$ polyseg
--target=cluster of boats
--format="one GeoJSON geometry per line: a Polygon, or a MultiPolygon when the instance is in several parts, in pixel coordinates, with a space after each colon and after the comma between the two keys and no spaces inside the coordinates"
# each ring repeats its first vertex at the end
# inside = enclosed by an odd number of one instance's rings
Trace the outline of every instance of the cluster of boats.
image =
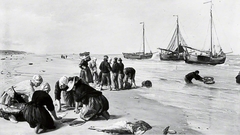
{"type": "MultiPolygon", "coordinates": [[[[161,51],[159,53],[160,59],[160,60],[177,61],[183,60],[187,63],[204,64],[208,64],[213,65],[222,64],[224,63],[226,59],[226,55],[223,51],[220,45],[216,46],[213,42],[213,27],[213,20],[212,9],[212,5],[211,3],[210,16],[210,40],[209,49],[207,50],[203,50],[197,49],[187,45],[182,35],[179,26],[178,17],[179,16],[175,15],[177,18],[177,25],[170,41],[167,47],[168,48],[157,48],[161,51]]],[[[140,23],[143,24],[143,50],[142,52],[130,53],[123,53],[124,58],[131,59],[148,59],[152,58],[153,54],[151,51],[148,53],[145,52],[145,44],[144,21],[140,23]]]]}

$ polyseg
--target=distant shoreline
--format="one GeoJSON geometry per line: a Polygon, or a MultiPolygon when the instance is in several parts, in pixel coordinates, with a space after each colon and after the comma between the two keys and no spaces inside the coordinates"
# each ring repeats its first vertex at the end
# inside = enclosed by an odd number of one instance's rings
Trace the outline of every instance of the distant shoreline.
{"type": "Polygon", "coordinates": [[[28,52],[23,51],[9,50],[0,50],[0,54],[3,55],[8,55],[21,54],[25,54],[28,52]]]}

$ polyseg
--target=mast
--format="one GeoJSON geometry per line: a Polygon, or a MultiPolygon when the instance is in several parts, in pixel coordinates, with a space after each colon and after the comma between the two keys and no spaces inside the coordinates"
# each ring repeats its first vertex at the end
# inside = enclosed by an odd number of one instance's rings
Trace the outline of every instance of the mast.
{"type": "Polygon", "coordinates": [[[211,3],[210,12],[210,58],[213,54],[212,55],[213,50],[213,42],[212,38],[213,24],[213,20],[212,11],[212,7],[213,3],[212,5],[212,0],[211,1],[205,2],[202,4],[211,3]]]}
{"type": "Polygon", "coordinates": [[[140,22],[140,24],[143,24],[143,54],[145,54],[145,35],[144,22],[140,22]]]}
{"type": "Polygon", "coordinates": [[[178,15],[172,15],[177,17],[177,47],[178,45],[177,52],[179,56],[179,45],[180,47],[179,40],[179,26],[178,19],[178,15]]]}
{"type": "Polygon", "coordinates": [[[211,41],[210,40],[211,44],[211,47],[210,52],[211,50],[210,56],[212,56],[212,52],[213,50],[212,45],[213,47],[212,34],[212,24],[213,20],[212,15],[212,0],[211,2],[210,14],[211,20],[210,19],[211,23],[211,39],[210,37],[211,41]]]}

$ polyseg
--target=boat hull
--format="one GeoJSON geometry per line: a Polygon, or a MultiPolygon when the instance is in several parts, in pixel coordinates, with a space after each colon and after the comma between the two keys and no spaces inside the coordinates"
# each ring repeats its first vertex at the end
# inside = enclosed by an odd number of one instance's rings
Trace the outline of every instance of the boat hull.
{"type": "Polygon", "coordinates": [[[182,54],[176,55],[178,54],[168,54],[160,53],[159,57],[160,55],[160,60],[171,61],[181,61],[182,60],[183,62],[184,58],[182,54]]]}
{"type": "Polygon", "coordinates": [[[143,53],[145,54],[141,53],[122,53],[124,57],[124,58],[129,59],[151,59],[153,55],[152,53],[143,53]]]}
{"type": "Polygon", "coordinates": [[[225,61],[226,60],[226,56],[224,55],[225,56],[212,57],[208,56],[196,55],[186,55],[184,60],[186,63],[193,64],[208,64],[212,65],[223,64],[225,61]]]}

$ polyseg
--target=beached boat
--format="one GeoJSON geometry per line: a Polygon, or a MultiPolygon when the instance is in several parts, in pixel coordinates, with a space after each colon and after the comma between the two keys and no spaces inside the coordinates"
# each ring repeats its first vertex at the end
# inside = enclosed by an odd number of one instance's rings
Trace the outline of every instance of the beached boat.
{"type": "Polygon", "coordinates": [[[160,49],[160,60],[168,60],[175,61],[184,60],[183,53],[184,55],[185,48],[182,46],[187,46],[187,45],[184,39],[181,34],[179,27],[178,19],[178,15],[173,15],[177,17],[177,23],[176,28],[172,36],[171,40],[166,49],[162,48],[157,48],[160,49]]]}
{"type": "Polygon", "coordinates": [[[84,53],[79,53],[79,56],[89,56],[90,54],[90,52],[82,52],[84,53]]]}
{"type": "Polygon", "coordinates": [[[143,24],[143,51],[141,52],[127,53],[122,53],[124,57],[124,58],[129,59],[148,59],[152,58],[153,54],[151,51],[148,53],[145,52],[145,35],[144,22],[139,23],[142,24],[143,24]]]}
{"type": "Polygon", "coordinates": [[[201,50],[191,47],[186,47],[187,49],[184,59],[186,63],[188,63],[193,64],[191,63],[200,64],[208,64],[213,65],[222,64],[224,63],[226,59],[226,55],[223,51],[220,45],[218,45],[215,43],[213,43],[213,22],[212,5],[212,1],[209,2],[211,2],[210,15],[210,49],[208,50],[201,50]]]}

